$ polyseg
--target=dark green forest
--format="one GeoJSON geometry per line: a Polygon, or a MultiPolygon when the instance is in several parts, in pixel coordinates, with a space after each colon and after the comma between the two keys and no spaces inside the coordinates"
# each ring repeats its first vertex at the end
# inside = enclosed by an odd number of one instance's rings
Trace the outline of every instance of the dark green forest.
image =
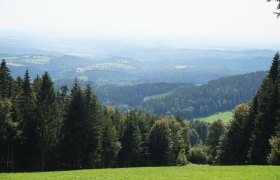
{"type": "MultiPolygon", "coordinates": [[[[90,85],[82,88],[76,78],[72,87],[62,86],[59,90],[55,90],[53,81],[47,72],[31,80],[27,69],[23,77],[12,78],[10,71],[6,64],[5,60],[2,60],[0,68],[0,171],[36,171],[72,169],[148,166],[161,166],[184,165],[188,163],[201,164],[280,164],[279,146],[280,142],[280,117],[279,91],[280,83],[279,54],[277,53],[274,58],[271,66],[254,98],[247,104],[240,104],[235,107],[233,119],[227,126],[220,120],[210,124],[199,121],[186,121],[179,112],[177,117],[151,115],[131,110],[126,113],[122,113],[109,106],[102,106],[90,85]]],[[[237,91],[235,98],[245,96],[252,87],[248,85],[251,79],[246,80],[238,86],[246,86],[247,91],[237,91]]],[[[219,96],[223,97],[236,86],[234,78],[230,80],[234,85],[225,87],[219,91],[219,96]]],[[[211,88],[209,92],[201,90],[196,92],[202,96],[211,95],[211,88]]],[[[199,97],[193,101],[199,103],[199,97]]],[[[209,105],[209,109],[214,107],[209,105]]]]}
{"type": "Polygon", "coordinates": [[[189,125],[187,121],[170,117],[160,117],[148,115],[139,112],[131,111],[127,113],[121,113],[110,107],[101,106],[96,96],[89,85],[82,89],[76,79],[73,85],[69,90],[67,86],[63,86],[57,91],[55,91],[54,84],[47,72],[41,76],[37,76],[34,80],[30,79],[28,69],[23,77],[12,78],[9,69],[6,64],[5,60],[2,60],[0,71],[0,145],[0,171],[29,171],[92,168],[123,167],[158,165],[174,165],[179,162],[185,164],[186,156],[189,149],[189,139],[188,135],[189,125]],[[184,158],[177,162],[179,156],[184,158]]]}
{"type": "Polygon", "coordinates": [[[155,95],[172,91],[179,87],[183,86],[184,87],[192,87],[195,85],[190,83],[191,84],[183,83],[185,84],[175,83],[154,83],[150,84],[148,83],[144,83],[146,84],[141,84],[133,86],[125,86],[107,85],[99,86],[94,88],[96,94],[102,103],[103,104],[109,104],[121,110],[122,109],[126,110],[133,109],[137,109],[138,106],[144,101],[145,97],[155,95]],[[126,109],[122,108],[122,106],[126,106],[126,109]]]}
{"type": "Polygon", "coordinates": [[[256,72],[252,73],[226,77],[211,81],[205,85],[192,87],[182,87],[175,90],[172,94],[162,98],[156,99],[152,99],[148,101],[141,103],[138,109],[144,112],[148,113],[152,113],[163,115],[177,115],[184,118],[193,119],[193,118],[206,116],[214,113],[233,109],[237,105],[241,103],[245,103],[249,102],[252,97],[256,94],[257,90],[266,74],[265,72],[256,72]]]}
{"type": "MultiPolygon", "coordinates": [[[[111,106],[122,112],[126,112],[132,109],[150,114],[167,115],[175,115],[189,119],[210,115],[214,113],[233,109],[237,104],[249,102],[252,97],[256,94],[257,90],[266,74],[264,71],[250,73],[232,76],[229,76],[208,82],[207,84],[201,85],[197,85],[189,83],[149,83],[134,85],[129,85],[121,86],[110,84],[102,85],[98,85],[92,82],[80,81],[81,87],[85,87],[88,82],[93,88],[101,104],[111,106]]],[[[61,80],[54,83],[57,90],[61,85],[66,84],[69,86],[73,85],[73,80],[61,80]]]]}

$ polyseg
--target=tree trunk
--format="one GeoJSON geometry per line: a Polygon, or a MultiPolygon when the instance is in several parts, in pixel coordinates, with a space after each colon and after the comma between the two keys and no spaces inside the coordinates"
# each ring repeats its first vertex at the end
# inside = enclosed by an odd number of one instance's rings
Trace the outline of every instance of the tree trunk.
{"type": "Polygon", "coordinates": [[[10,169],[9,168],[9,144],[7,147],[7,151],[6,164],[6,170],[10,169]]]}
{"type": "Polygon", "coordinates": [[[14,165],[14,145],[12,141],[12,148],[11,146],[12,150],[11,161],[12,164],[11,165],[11,170],[13,173],[14,165]]]}
{"type": "Polygon", "coordinates": [[[41,137],[41,169],[43,172],[44,168],[44,151],[45,147],[44,147],[45,145],[44,144],[45,140],[44,142],[45,134],[45,120],[46,119],[42,118],[41,133],[42,134],[41,137]]]}

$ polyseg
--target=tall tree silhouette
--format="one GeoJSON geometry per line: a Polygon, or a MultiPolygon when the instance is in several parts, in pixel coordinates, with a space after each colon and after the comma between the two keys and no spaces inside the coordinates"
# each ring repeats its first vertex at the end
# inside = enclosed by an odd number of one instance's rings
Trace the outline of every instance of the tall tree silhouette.
{"type": "Polygon", "coordinates": [[[52,164],[56,155],[54,152],[57,147],[58,141],[58,136],[60,131],[61,123],[61,117],[59,112],[58,103],[56,95],[54,88],[53,83],[47,71],[42,77],[42,81],[37,95],[36,104],[36,119],[38,124],[39,136],[40,158],[41,170],[49,169],[48,165],[52,164]]]}

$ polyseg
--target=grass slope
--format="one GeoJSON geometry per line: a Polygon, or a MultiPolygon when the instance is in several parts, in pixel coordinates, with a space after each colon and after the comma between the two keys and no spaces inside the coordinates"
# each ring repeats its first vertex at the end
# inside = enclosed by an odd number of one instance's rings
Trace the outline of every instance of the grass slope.
{"type": "Polygon", "coordinates": [[[114,179],[178,179],[234,179],[280,179],[280,166],[214,166],[192,165],[180,167],[153,167],[131,168],[100,169],[90,170],[59,171],[53,172],[45,172],[23,173],[4,173],[0,174],[0,179],[4,179],[9,180],[9,179],[22,180],[32,179],[36,180],[49,179],[114,179]]]}
{"type": "Polygon", "coordinates": [[[150,96],[143,97],[145,98],[143,100],[144,102],[152,99],[158,99],[163,98],[167,96],[172,94],[174,91],[175,90],[163,93],[150,96]]]}
{"type": "Polygon", "coordinates": [[[205,117],[197,119],[198,120],[199,120],[211,123],[219,119],[221,119],[224,123],[228,123],[233,117],[233,115],[232,111],[228,111],[224,112],[221,112],[205,117]]]}

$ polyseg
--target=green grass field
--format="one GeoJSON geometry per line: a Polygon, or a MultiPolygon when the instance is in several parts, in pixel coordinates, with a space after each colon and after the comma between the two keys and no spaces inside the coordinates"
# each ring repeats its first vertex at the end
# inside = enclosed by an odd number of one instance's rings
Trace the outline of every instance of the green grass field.
{"type": "Polygon", "coordinates": [[[174,91],[175,90],[163,93],[150,96],[148,96],[144,97],[143,101],[147,101],[152,99],[156,99],[163,98],[167,96],[172,94],[174,91]]]}
{"type": "Polygon", "coordinates": [[[154,167],[132,168],[101,169],[89,170],[60,171],[52,172],[19,173],[0,173],[0,179],[4,179],[7,180],[11,179],[20,180],[29,180],[64,179],[127,179],[152,179],[150,180],[157,179],[207,179],[211,180],[216,179],[234,179],[238,180],[243,179],[252,179],[256,180],[260,179],[265,180],[280,179],[280,166],[214,166],[192,165],[186,165],[188,166],[176,167],[154,167]]]}
{"type": "Polygon", "coordinates": [[[196,119],[199,120],[211,123],[219,119],[221,119],[224,123],[228,123],[233,117],[232,111],[228,111],[224,112],[220,112],[206,117],[196,119]]]}

